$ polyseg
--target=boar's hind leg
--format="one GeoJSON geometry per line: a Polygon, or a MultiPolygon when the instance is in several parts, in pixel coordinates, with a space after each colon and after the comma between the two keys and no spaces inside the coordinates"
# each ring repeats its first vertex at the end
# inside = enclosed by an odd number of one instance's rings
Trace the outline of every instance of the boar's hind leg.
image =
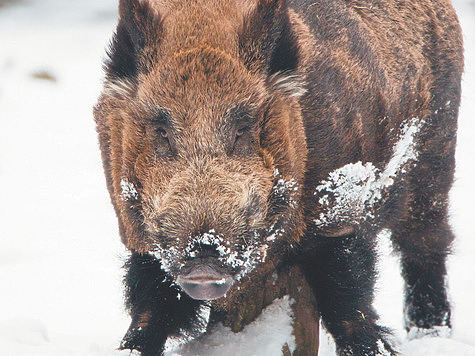
{"type": "Polygon", "coordinates": [[[375,262],[376,256],[374,239],[365,237],[358,234],[340,238],[314,237],[310,239],[313,246],[306,250],[302,265],[308,282],[314,291],[322,321],[326,328],[332,335],[336,343],[339,355],[356,355],[360,356],[389,355],[395,354],[387,339],[390,332],[377,324],[378,315],[372,307],[375,278],[375,262]]]}
{"type": "Polygon", "coordinates": [[[188,297],[185,293],[179,295],[179,291],[167,277],[165,272],[161,269],[160,262],[152,256],[133,253],[126,266],[127,272],[125,277],[126,293],[126,305],[132,317],[132,322],[121,344],[120,348],[140,351],[143,356],[162,355],[167,337],[173,335],[179,335],[182,330],[186,331],[193,335],[193,327],[202,322],[199,315],[201,303],[188,297]]]}
{"type": "MultiPolygon", "coordinates": [[[[450,308],[445,287],[446,267],[446,259],[450,251],[450,247],[454,237],[448,222],[448,195],[453,178],[455,163],[454,157],[455,145],[455,119],[447,116],[455,113],[446,104],[451,102],[447,100],[437,112],[429,121],[431,126],[422,138],[421,151],[419,155],[419,162],[409,177],[409,187],[406,199],[407,209],[392,228],[392,239],[396,249],[400,251],[401,257],[402,274],[405,281],[405,326],[408,331],[414,327],[422,329],[430,329],[434,332],[433,326],[445,326],[450,327],[450,308]]],[[[456,105],[457,100],[453,98],[452,102],[456,105]]]]}

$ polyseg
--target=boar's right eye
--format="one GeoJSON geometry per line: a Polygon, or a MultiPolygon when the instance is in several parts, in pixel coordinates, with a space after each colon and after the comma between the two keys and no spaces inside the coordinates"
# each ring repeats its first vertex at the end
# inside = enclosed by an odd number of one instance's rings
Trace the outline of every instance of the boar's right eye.
{"type": "Polygon", "coordinates": [[[253,152],[254,140],[252,131],[256,123],[255,117],[247,110],[241,107],[237,107],[230,110],[229,115],[231,123],[231,129],[227,129],[230,145],[230,153],[238,155],[246,155],[253,152]]]}
{"type": "Polygon", "coordinates": [[[169,156],[173,153],[174,149],[173,143],[173,133],[171,125],[171,115],[169,111],[165,109],[159,109],[154,116],[147,120],[147,130],[149,133],[149,137],[151,137],[152,146],[154,147],[157,154],[162,157],[169,156]]]}

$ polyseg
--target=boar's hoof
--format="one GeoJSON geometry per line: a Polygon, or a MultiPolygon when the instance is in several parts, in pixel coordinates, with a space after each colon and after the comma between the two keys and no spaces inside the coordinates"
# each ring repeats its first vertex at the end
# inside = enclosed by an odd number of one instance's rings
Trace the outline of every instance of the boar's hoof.
{"type": "Polygon", "coordinates": [[[233,278],[228,274],[219,272],[208,266],[197,266],[188,273],[183,275],[179,275],[177,279],[177,283],[191,298],[199,300],[213,300],[224,296],[233,284],[233,278]]]}

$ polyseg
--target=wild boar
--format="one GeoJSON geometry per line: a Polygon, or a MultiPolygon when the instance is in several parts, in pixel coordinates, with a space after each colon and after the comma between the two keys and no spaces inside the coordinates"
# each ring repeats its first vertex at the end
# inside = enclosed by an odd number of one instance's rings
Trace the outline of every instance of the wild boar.
{"type": "Polygon", "coordinates": [[[452,184],[463,55],[459,24],[450,0],[120,0],[118,25],[105,61],[105,86],[94,111],[107,184],[118,219],[122,241],[131,252],[126,275],[126,303],[133,321],[120,347],[138,350],[144,355],[161,355],[168,337],[195,337],[219,321],[238,332],[275,299],[288,293],[294,300],[297,349],[282,352],[316,356],[318,317],[335,339],[338,355],[395,355],[388,329],[378,324],[378,316],[372,305],[375,284],[376,236],[383,229],[390,231],[395,249],[400,253],[405,289],[406,329],[414,334],[451,328],[450,307],[447,300],[445,263],[454,236],[447,221],[448,193],[452,184]],[[210,308],[210,319],[202,317],[203,308],[210,308]]]}

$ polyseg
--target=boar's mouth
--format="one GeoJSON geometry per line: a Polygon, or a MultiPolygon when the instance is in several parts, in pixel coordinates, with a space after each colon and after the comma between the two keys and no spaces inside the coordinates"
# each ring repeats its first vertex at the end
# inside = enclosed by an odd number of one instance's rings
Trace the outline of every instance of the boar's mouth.
{"type": "Polygon", "coordinates": [[[224,296],[232,286],[233,282],[233,277],[227,273],[206,263],[202,264],[201,263],[195,265],[177,276],[176,282],[191,298],[199,300],[213,300],[224,296]]]}

